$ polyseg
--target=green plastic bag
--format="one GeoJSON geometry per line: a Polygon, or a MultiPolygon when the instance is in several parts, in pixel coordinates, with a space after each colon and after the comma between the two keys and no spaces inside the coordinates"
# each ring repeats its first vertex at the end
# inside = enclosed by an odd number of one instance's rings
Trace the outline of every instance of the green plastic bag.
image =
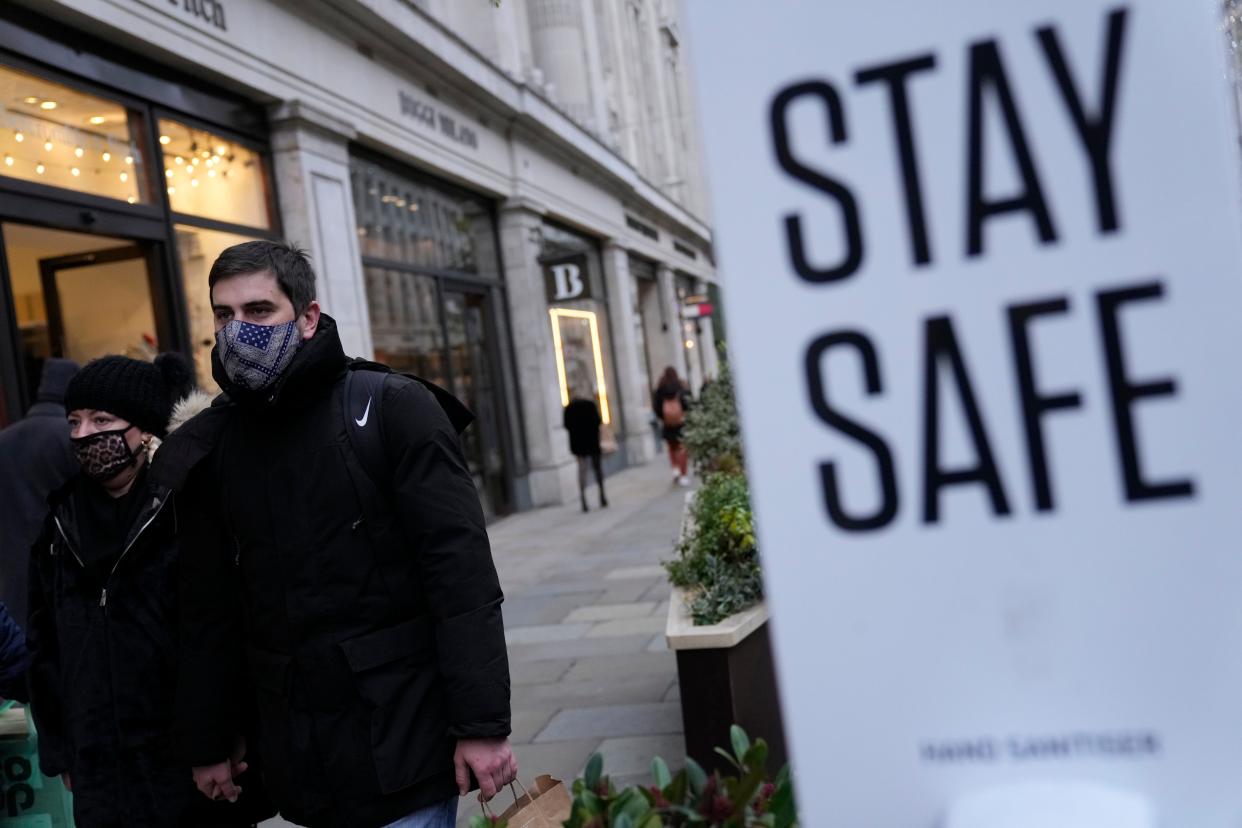
{"type": "MultiPolygon", "coordinates": [[[[45,778],[39,770],[37,751],[38,735],[27,708],[24,712],[26,725],[25,734],[10,738],[0,738],[0,828],[73,828],[71,795],[65,788],[60,778],[45,778]]],[[[14,712],[6,702],[0,712],[12,716],[14,712]]]]}

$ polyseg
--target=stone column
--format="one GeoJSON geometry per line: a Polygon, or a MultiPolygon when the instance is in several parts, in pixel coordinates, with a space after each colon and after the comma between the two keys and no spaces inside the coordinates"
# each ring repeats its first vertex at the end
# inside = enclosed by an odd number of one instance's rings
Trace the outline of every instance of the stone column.
{"type": "Polygon", "coordinates": [[[666,324],[664,331],[667,355],[670,363],[682,378],[688,381],[689,373],[684,344],[685,338],[681,313],[681,304],[676,291],[676,279],[673,269],[661,262],[657,269],[658,284],[663,313],[666,324]]]}
{"type": "Polygon", "coordinates": [[[616,364],[615,373],[619,389],[621,428],[618,436],[622,440],[628,462],[632,465],[645,464],[653,457],[654,449],[649,423],[650,403],[642,366],[643,356],[640,352],[634,329],[640,323],[634,308],[634,287],[630,273],[628,252],[613,239],[604,243],[603,263],[608,295],[609,318],[616,364]]]}
{"type": "Polygon", "coordinates": [[[324,310],[336,320],[346,354],[371,358],[373,349],[350,178],[348,145],[355,135],[352,126],[297,99],[276,105],[270,113],[274,179],[278,182],[279,205],[285,239],[309,251],[316,278],[318,299],[324,310]]]}
{"type": "Polygon", "coordinates": [[[539,259],[543,209],[525,200],[505,201],[500,210],[500,235],[511,326],[526,433],[527,454],[529,462],[528,483],[533,506],[563,504],[577,496],[576,463],[569,450],[567,433],[564,428],[552,333],[542,270],[539,259]]]}
{"type": "MultiPolygon", "coordinates": [[[[701,353],[695,358],[700,361],[702,376],[700,380],[700,384],[708,378],[716,379],[719,371],[713,321],[711,316],[698,318],[696,328],[698,349],[701,353]]],[[[708,280],[703,279],[695,279],[695,293],[704,297],[710,297],[708,280]]]]}
{"type": "Polygon", "coordinates": [[[713,318],[709,316],[700,320],[699,336],[700,346],[703,350],[703,362],[705,375],[713,380],[717,379],[719,375],[719,359],[714,332],[713,318]]]}

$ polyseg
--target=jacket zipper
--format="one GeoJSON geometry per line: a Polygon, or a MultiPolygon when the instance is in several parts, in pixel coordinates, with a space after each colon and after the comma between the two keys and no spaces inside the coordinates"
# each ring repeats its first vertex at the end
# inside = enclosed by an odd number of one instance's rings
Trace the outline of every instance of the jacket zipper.
{"type": "Polygon", "coordinates": [[[73,544],[69,539],[57,515],[53,515],[53,520],[63,540],[80,567],[86,568],[73,544]]]}
{"type": "Polygon", "coordinates": [[[111,569],[102,589],[99,605],[102,608],[106,607],[107,599],[107,584],[115,573],[130,550],[145,531],[161,513],[170,498],[166,497],[159,501],[156,510],[140,528],[123,550],[111,569]]]}

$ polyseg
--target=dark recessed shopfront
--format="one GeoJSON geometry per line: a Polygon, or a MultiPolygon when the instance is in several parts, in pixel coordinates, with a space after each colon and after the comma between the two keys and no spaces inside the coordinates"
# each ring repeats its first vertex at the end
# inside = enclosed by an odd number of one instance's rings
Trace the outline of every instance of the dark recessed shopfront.
{"type": "Polygon", "coordinates": [[[160,351],[177,350],[194,355],[202,382],[210,386],[208,359],[214,331],[205,280],[210,263],[224,247],[250,238],[279,236],[279,226],[268,164],[264,112],[251,104],[29,14],[12,9],[0,16],[0,259],[0,424],[19,419],[32,401],[44,359],[60,355],[82,362],[110,352],[149,357],[160,351]]]}
{"type": "Polygon", "coordinates": [[[476,413],[476,423],[462,435],[467,461],[489,516],[514,509],[513,481],[524,461],[514,448],[522,445],[515,387],[508,380],[512,368],[494,205],[483,197],[357,149],[350,160],[353,191],[375,358],[399,371],[414,373],[451,390],[476,413]]]}

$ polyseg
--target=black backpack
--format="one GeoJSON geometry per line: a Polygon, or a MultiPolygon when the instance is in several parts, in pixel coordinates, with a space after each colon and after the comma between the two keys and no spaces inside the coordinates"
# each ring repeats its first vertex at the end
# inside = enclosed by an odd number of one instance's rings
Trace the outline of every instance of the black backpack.
{"type": "Polygon", "coordinates": [[[379,484],[389,480],[392,468],[384,445],[382,401],[386,384],[390,382],[415,381],[428,389],[444,411],[459,436],[476,418],[464,404],[448,391],[433,383],[415,375],[396,372],[387,365],[359,358],[349,362],[342,398],[342,413],[347,436],[362,468],[373,483],[379,484]]]}

